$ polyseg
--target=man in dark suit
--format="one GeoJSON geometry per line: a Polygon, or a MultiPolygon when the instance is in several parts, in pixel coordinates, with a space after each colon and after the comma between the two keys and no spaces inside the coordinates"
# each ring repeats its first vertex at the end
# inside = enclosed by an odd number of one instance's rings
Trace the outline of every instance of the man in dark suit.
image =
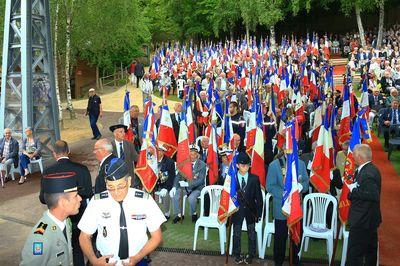
{"type": "Polygon", "coordinates": [[[390,134],[397,133],[396,130],[396,125],[400,124],[400,115],[398,107],[399,107],[399,100],[395,99],[394,99],[391,104],[391,108],[388,108],[385,110],[380,118],[381,122],[380,123],[382,126],[382,130],[384,137],[384,142],[385,150],[389,149],[388,148],[388,144],[390,136],[390,134]]]}
{"type": "Polygon", "coordinates": [[[94,191],[95,194],[100,193],[107,190],[105,180],[107,167],[108,167],[111,160],[117,157],[112,153],[113,151],[113,147],[109,140],[105,139],[100,139],[95,143],[93,151],[97,160],[100,162],[99,170],[98,175],[95,180],[95,184],[94,191]]]}
{"type": "MultiPolygon", "coordinates": [[[[1,170],[0,171],[4,170],[6,173],[10,173],[9,172],[8,168],[13,164],[14,164],[14,168],[18,168],[19,150],[19,146],[18,141],[14,138],[12,136],[12,132],[10,128],[5,128],[4,131],[4,136],[0,141],[0,162],[3,166],[3,169],[1,170]]],[[[7,175],[5,178],[5,183],[7,180],[7,175]]]]}
{"type": "Polygon", "coordinates": [[[372,94],[369,94],[368,97],[369,106],[370,110],[369,117],[369,124],[372,125],[372,123],[375,117],[378,113],[380,109],[384,108],[384,101],[383,97],[380,93],[380,91],[378,88],[374,88],[372,94]]]}
{"type": "Polygon", "coordinates": [[[143,64],[139,61],[138,61],[135,67],[134,74],[136,77],[137,78],[136,87],[139,88],[139,83],[142,78],[144,75],[144,68],[143,64]]]}
{"type": "Polygon", "coordinates": [[[182,119],[182,113],[181,115],[182,109],[182,105],[181,103],[177,103],[174,105],[174,109],[175,113],[171,114],[171,118],[174,132],[175,133],[175,137],[178,143],[179,134],[180,122],[182,119]]]}
{"type": "Polygon", "coordinates": [[[233,231],[233,250],[235,258],[235,263],[240,263],[244,262],[247,264],[251,264],[256,252],[256,239],[255,224],[260,220],[263,209],[263,204],[260,184],[258,176],[249,173],[250,163],[250,159],[247,153],[241,152],[237,158],[237,164],[238,168],[237,177],[237,182],[240,188],[238,191],[239,209],[232,217],[233,231]],[[248,249],[248,254],[244,259],[241,255],[241,235],[243,220],[246,219],[247,228],[247,232],[249,240],[248,249]]]}
{"type": "Polygon", "coordinates": [[[197,144],[200,149],[199,155],[201,160],[206,163],[207,162],[208,148],[209,142],[209,138],[206,136],[202,136],[198,138],[198,140],[197,144]]]}
{"type": "Polygon", "coordinates": [[[170,158],[163,154],[168,150],[163,146],[158,144],[157,148],[158,156],[158,163],[159,177],[157,185],[157,192],[158,196],[162,198],[162,201],[164,209],[164,214],[168,221],[170,217],[170,201],[169,192],[172,188],[175,178],[176,173],[174,161],[170,158]]]}
{"type": "Polygon", "coordinates": [[[110,131],[113,132],[114,138],[112,142],[113,151],[113,155],[124,160],[127,166],[129,174],[132,178],[132,187],[141,189],[141,183],[139,179],[135,176],[134,171],[134,163],[137,162],[138,156],[137,151],[136,153],[135,145],[131,142],[125,140],[125,134],[127,131],[127,126],[120,124],[116,124],[118,125],[113,125],[109,127],[110,131]]]}
{"type": "Polygon", "coordinates": [[[372,151],[368,144],[357,144],[353,151],[353,155],[355,162],[358,167],[354,175],[354,184],[348,185],[350,192],[348,197],[351,202],[349,213],[348,222],[350,227],[347,257],[347,265],[376,265],[377,261],[377,243],[378,237],[377,230],[382,220],[380,209],[381,175],[378,168],[371,162],[372,158],[372,151]]]}
{"type": "MultiPolygon", "coordinates": [[[[73,162],[69,159],[69,148],[67,142],[58,139],[55,144],[53,154],[57,162],[45,169],[43,175],[48,175],[53,173],[66,172],[72,172],[75,174],[72,178],[76,179],[78,190],[78,194],[82,199],[78,214],[71,216],[70,217],[72,224],[72,235],[73,261],[76,266],[85,265],[83,254],[79,244],[79,239],[80,231],[77,226],[83,214],[90,199],[93,195],[91,177],[90,173],[87,167],[81,164],[73,162]]],[[[43,187],[43,178],[41,181],[41,186],[39,198],[42,204],[46,204],[43,187]]]]}

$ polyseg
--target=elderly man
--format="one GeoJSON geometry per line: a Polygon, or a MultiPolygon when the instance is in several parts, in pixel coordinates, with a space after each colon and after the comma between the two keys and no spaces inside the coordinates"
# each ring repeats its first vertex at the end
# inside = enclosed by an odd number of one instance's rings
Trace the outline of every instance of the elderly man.
{"type": "Polygon", "coordinates": [[[71,233],[71,223],[66,219],[71,215],[76,215],[79,211],[81,198],[78,193],[76,178],[74,172],[59,172],[43,176],[43,187],[44,197],[48,210],[44,212],[43,216],[35,226],[29,235],[23,248],[20,265],[73,265],[71,233]]]}
{"type": "Polygon", "coordinates": [[[372,94],[369,94],[368,99],[370,111],[369,114],[369,122],[370,126],[371,126],[374,119],[378,113],[380,109],[384,108],[384,101],[383,97],[380,93],[380,91],[378,88],[374,88],[372,94]]]}
{"type": "Polygon", "coordinates": [[[93,151],[97,160],[100,162],[99,171],[95,181],[94,193],[99,193],[106,190],[105,177],[106,170],[111,160],[116,157],[113,153],[113,147],[109,140],[105,139],[100,139],[95,143],[93,151]]]}
{"type": "Polygon", "coordinates": [[[157,190],[156,195],[157,193],[160,198],[161,196],[164,209],[164,214],[167,220],[170,218],[170,200],[169,193],[172,189],[176,174],[175,165],[174,161],[168,157],[164,155],[167,150],[166,146],[161,145],[157,145],[158,165],[158,172],[159,178],[157,184],[157,190]]]}
{"type": "Polygon", "coordinates": [[[348,186],[350,191],[349,198],[351,202],[349,213],[348,223],[350,227],[347,257],[347,265],[376,265],[377,261],[377,244],[378,236],[377,229],[382,221],[380,209],[381,177],[380,171],[372,162],[372,152],[370,147],[366,144],[357,144],[353,151],[353,155],[355,162],[358,167],[354,174],[354,183],[348,186]]]}
{"type": "Polygon", "coordinates": [[[397,89],[392,87],[391,89],[390,87],[390,94],[387,98],[386,96],[385,106],[387,107],[390,107],[393,100],[395,99],[400,100],[399,94],[397,89]]]}
{"type": "Polygon", "coordinates": [[[200,157],[199,157],[202,161],[206,163],[207,162],[208,148],[209,142],[209,138],[206,136],[201,136],[197,144],[200,148],[200,152],[199,153],[200,157]]]}
{"type": "Polygon", "coordinates": [[[124,161],[118,158],[113,158],[106,173],[106,186],[107,190],[95,195],[88,205],[78,226],[82,232],[79,239],[82,250],[92,265],[147,265],[147,261],[146,256],[155,249],[161,243],[162,237],[162,233],[160,227],[166,220],[163,214],[152,197],[140,190],[131,188],[131,179],[128,170],[124,161]],[[94,252],[92,241],[92,236],[97,231],[96,246],[98,253],[94,252]],[[150,236],[148,240],[148,232],[150,236]]]}
{"type": "Polygon", "coordinates": [[[184,181],[179,173],[174,180],[174,185],[170,192],[170,197],[172,198],[174,209],[174,213],[175,217],[172,223],[176,223],[185,218],[182,216],[180,204],[182,194],[185,193],[187,195],[190,207],[190,213],[192,216],[192,220],[194,223],[197,219],[197,215],[196,211],[197,207],[197,199],[199,196],[202,189],[205,185],[206,171],[206,164],[199,159],[199,148],[195,145],[190,145],[190,160],[192,164],[193,175],[193,179],[189,181],[184,181]]]}
{"type": "MultiPolygon", "coordinates": [[[[125,135],[125,140],[129,141],[134,143],[136,151],[139,153],[139,152],[141,148],[141,137],[143,129],[143,125],[144,119],[141,117],[139,117],[139,107],[136,105],[132,105],[129,110],[130,114],[130,122],[127,131],[125,135]]],[[[124,124],[124,120],[122,116],[119,120],[119,124],[124,124]]]]}
{"type": "Polygon", "coordinates": [[[182,105],[180,102],[176,102],[178,103],[175,103],[174,108],[175,113],[170,115],[171,117],[173,128],[175,135],[176,140],[178,141],[180,124],[183,118],[182,109],[182,105]]]}
{"type": "Polygon", "coordinates": [[[382,130],[384,137],[384,147],[387,151],[388,147],[389,142],[390,134],[395,134],[393,133],[399,134],[397,127],[399,126],[400,122],[399,104],[399,100],[397,99],[393,99],[391,103],[391,108],[387,108],[383,113],[380,118],[380,123],[378,124],[382,125],[382,130]]]}
{"type": "Polygon", "coordinates": [[[96,123],[97,123],[99,117],[101,118],[103,115],[103,111],[102,106],[101,99],[96,93],[94,88],[90,88],[89,91],[89,96],[87,108],[85,115],[89,115],[89,120],[93,135],[92,139],[97,139],[97,140],[101,138],[101,134],[98,128],[96,123]]]}
{"type": "Polygon", "coordinates": [[[140,82],[140,88],[142,92],[143,104],[143,111],[144,109],[145,102],[152,93],[153,91],[153,84],[149,76],[149,74],[150,73],[146,72],[143,77],[143,78],[140,82]]]}
{"type": "MultiPolygon", "coordinates": [[[[12,136],[12,132],[10,128],[5,128],[4,131],[4,136],[0,141],[0,159],[1,167],[2,167],[0,171],[5,171],[5,173],[9,173],[9,169],[13,163],[15,169],[16,168],[18,167],[18,158],[19,146],[18,141],[14,138],[12,136]]],[[[5,183],[7,180],[7,176],[5,176],[5,183]]],[[[3,176],[3,173],[0,173],[1,176],[3,176]]]]}
{"type": "Polygon", "coordinates": [[[120,124],[116,124],[118,125],[113,125],[109,127],[110,131],[113,132],[114,138],[112,142],[114,156],[123,159],[125,162],[129,173],[132,178],[132,183],[133,187],[137,188],[141,188],[141,183],[139,179],[135,178],[134,171],[134,163],[137,162],[138,154],[133,143],[125,140],[125,134],[127,130],[127,126],[120,124]]]}

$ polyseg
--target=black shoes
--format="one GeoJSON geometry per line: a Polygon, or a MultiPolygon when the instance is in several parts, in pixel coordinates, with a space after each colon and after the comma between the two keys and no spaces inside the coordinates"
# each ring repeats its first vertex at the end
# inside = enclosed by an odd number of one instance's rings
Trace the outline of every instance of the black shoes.
{"type": "Polygon", "coordinates": [[[252,256],[251,258],[248,254],[244,260],[244,262],[247,266],[248,265],[252,264],[252,256]]]}
{"type": "Polygon", "coordinates": [[[194,224],[197,220],[197,214],[193,214],[192,217],[192,221],[194,224]]]}
{"type": "Polygon", "coordinates": [[[173,224],[175,224],[179,222],[183,221],[184,217],[182,216],[183,217],[177,216],[176,216],[173,221],[173,224]]]}
{"type": "Polygon", "coordinates": [[[246,257],[240,256],[238,256],[236,257],[234,262],[236,263],[234,264],[244,264],[248,265],[252,264],[252,260],[253,258],[248,255],[246,257]]]}
{"type": "Polygon", "coordinates": [[[241,256],[237,257],[235,257],[235,261],[234,259],[235,264],[240,264],[244,263],[244,258],[241,256]]]}
{"type": "Polygon", "coordinates": [[[101,139],[102,135],[98,135],[96,138],[96,140],[97,140],[101,139]]]}

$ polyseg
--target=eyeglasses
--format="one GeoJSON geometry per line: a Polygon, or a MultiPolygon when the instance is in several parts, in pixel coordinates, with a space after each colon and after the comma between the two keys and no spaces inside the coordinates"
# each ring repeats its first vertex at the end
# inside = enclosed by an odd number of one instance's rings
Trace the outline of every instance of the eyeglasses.
{"type": "Polygon", "coordinates": [[[128,184],[127,180],[126,182],[125,180],[125,184],[122,185],[122,184],[115,187],[111,186],[106,186],[108,191],[112,192],[116,192],[118,190],[122,190],[126,188],[128,184]]]}

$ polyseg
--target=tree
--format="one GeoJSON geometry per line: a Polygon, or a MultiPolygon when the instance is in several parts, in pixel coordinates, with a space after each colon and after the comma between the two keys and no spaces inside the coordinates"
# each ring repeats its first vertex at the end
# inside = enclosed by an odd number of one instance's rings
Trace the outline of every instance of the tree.
{"type": "Polygon", "coordinates": [[[377,47],[380,47],[382,43],[383,28],[384,20],[384,10],[385,0],[376,0],[377,4],[379,7],[379,17],[378,32],[377,43],[377,47]]]}
{"type": "Polygon", "coordinates": [[[230,38],[233,41],[233,30],[236,24],[239,20],[241,16],[239,6],[235,0],[218,0],[214,12],[210,19],[211,26],[212,24],[214,34],[218,37],[221,30],[225,32],[229,32],[230,38]]]}

